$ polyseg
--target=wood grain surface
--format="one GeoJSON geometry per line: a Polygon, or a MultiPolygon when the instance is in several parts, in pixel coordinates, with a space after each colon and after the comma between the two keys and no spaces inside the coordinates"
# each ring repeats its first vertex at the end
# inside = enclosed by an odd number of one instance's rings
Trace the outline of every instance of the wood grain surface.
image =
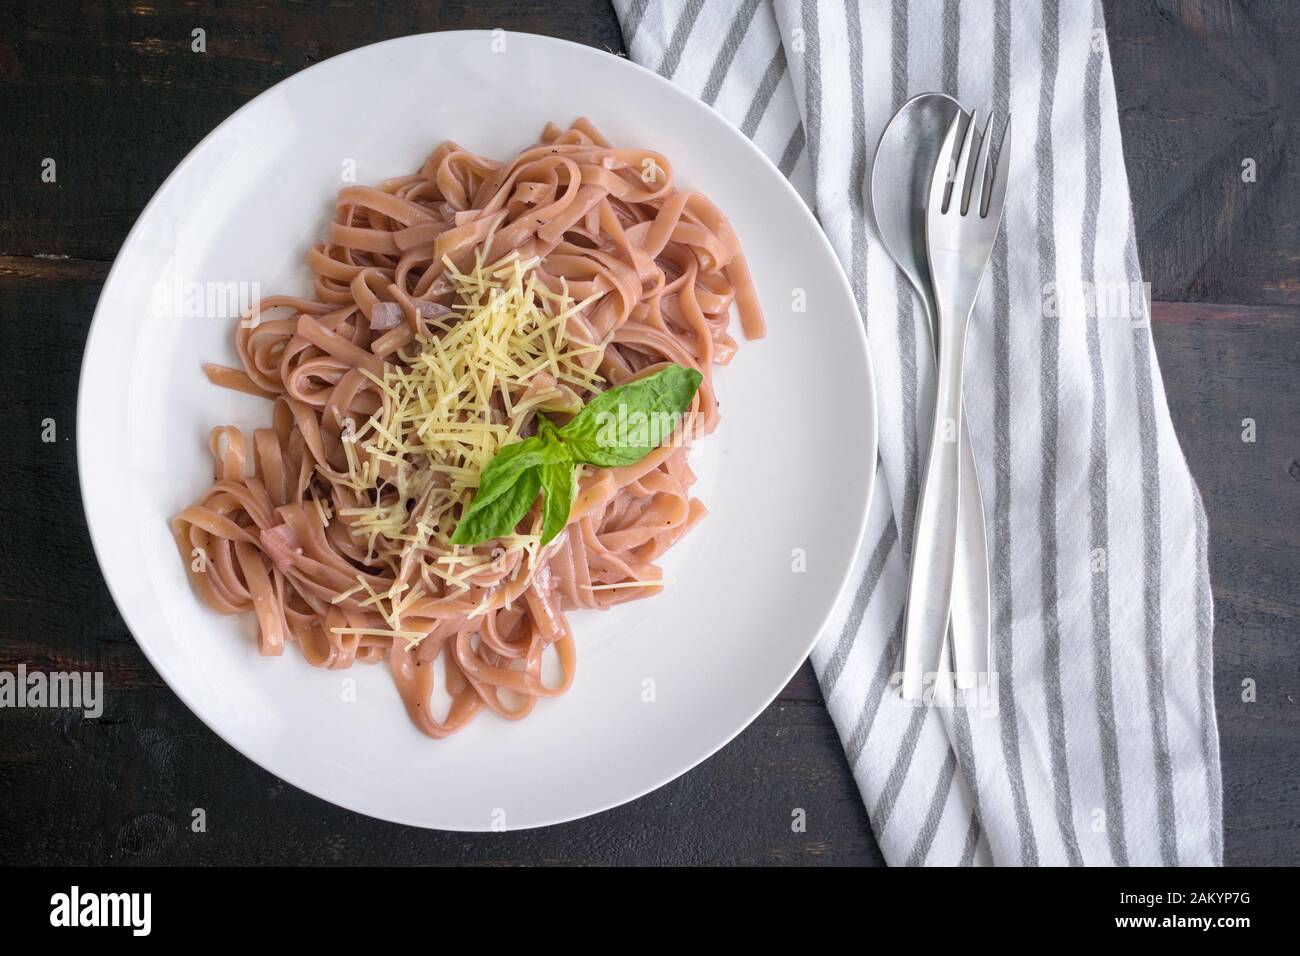
{"type": "MultiPolygon", "coordinates": [[[[600,0],[385,3],[125,3],[50,1],[8,3],[0,12],[0,169],[5,173],[0,205],[0,429],[7,439],[0,480],[0,669],[103,670],[109,694],[98,722],[55,710],[0,710],[0,863],[309,863],[880,864],[882,860],[812,672],[806,664],[773,705],[731,745],[679,780],[629,805],[566,826],[507,834],[456,834],[415,830],[351,814],[295,789],[248,761],[209,731],[161,681],[129,635],[102,582],[83,520],[73,449],[77,378],[86,332],[107,269],[136,216],[175,164],[224,117],[275,82],[329,56],[384,38],[429,30],[500,27],[560,36],[619,52],[623,45],[612,9],[600,0]],[[41,162],[56,159],[58,183],[41,183],[41,162]],[[207,53],[189,50],[194,28],[206,30],[207,53]],[[207,833],[189,830],[194,808],[207,812],[207,833]],[[806,811],[807,833],[791,832],[794,809],[806,811]],[[55,420],[58,441],[41,441],[43,420],[55,420]]],[[[1227,862],[1294,864],[1300,857],[1300,731],[1296,551],[1300,536],[1300,291],[1300,211],[1295,170],[1300,3],[1105,1],[1119,104],[1145,273],[1155,289],[1155,339],[1174,423],[1210,514],[1216,613],[1216,677],[1224,767],[1227,862]],[[1256,160],[1256,182],[1241,182],[1242,159],[1256,160]],[[1256,421],[1257,442],[1241,441],[1243,418],[1256,421]],[[1246,679],[1258,686],[1254,702],[1241,699],[1246,679]]]]}

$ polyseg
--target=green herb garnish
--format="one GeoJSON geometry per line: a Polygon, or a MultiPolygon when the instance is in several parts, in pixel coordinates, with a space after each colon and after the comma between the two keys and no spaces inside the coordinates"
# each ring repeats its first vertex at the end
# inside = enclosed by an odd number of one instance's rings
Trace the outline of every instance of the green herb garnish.
{"type": "Polygon", "coordinates": [[[676,429],[703,380],[700,372],[672,364],[658,372],[599,394],[561,429],[539,414],[539,434],[501,447],[482,473],[476,496],[449,540],[456,545],[470,545],[511,533],[533,505],[539,490],[543,493],[541,544],[547,544],[566,526],[574,497],[574,467],[581,462],[609,468],[634,464],[661,445],[676,429]]]}

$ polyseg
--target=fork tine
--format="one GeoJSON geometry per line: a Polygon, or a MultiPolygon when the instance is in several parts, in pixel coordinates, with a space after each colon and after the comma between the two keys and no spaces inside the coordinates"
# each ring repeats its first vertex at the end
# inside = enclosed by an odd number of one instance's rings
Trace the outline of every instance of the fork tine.
{"type": "Polygon", "coordinates": [[[957,214],[961,215],[965,210],[967,202],[967,192],[966,187],[969,180],[970,168],[969,162],[975,132],[977,125],[978,111],[972,111],[964,134],[960,155],[953,178],[953,192],[949,207],[950,210],[955,200],[957,214]]]}
{"type": "Polygon", "coordinates": [[[983,202],[989,193],[986,182],[987,164],[989,156],[995,115],[991,108],[982,133],[975,168],[971,181],[968,199],[961,211],[964,216],[972,207],[978,216],[983,213],[983,202]]]}
{"type": "Polygon", "coordinates": [[[937,157],[931,179],[928,199],[927,212],[931,214],[942,214],[946,189],[949,184],[953,149],[962,114],[959,110],[951,122],[937,157]]]}
{"type": "Polygon", "coordinates": [[[999,155],[989,192],[988,202],[984,206],[982,216],[987,217],[991,215],[1000,218],[1008,181],[1009,164],[1011,152],[1010,134],[1011,130],[1011,118],[1009,114],[1003,128],[1003,133],[999,148],[999,155]]]}

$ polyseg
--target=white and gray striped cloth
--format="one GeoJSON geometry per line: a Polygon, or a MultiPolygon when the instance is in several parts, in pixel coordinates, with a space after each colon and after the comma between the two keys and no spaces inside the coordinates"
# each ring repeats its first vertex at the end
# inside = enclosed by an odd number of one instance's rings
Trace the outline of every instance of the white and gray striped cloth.
{"type": "Polygon", "coordinates": [[[1221,864],[1221,783],[1212,676],[1212,617],[1204,512],[1170,422],[1143,295],[1122,303],[1140,277],[1103,15],[1098,0],[726,0],[613,0],[631,56],[707,102],[750,137],[793,182],[817,214],[853,283],[868,333],[878,387],[880,461],[867,535],[842,604],[812,658],[883,854],[891,864],[1221,864]],[[912,707],[888,684],[898,656],[912,522],[932,400],[933,362],[924,315],[872,231],[868,203],[869,162],[886,120],[907,97],[923,91],[947,91],[969,107],[1013,117],[1015,133],[1004,227],[972,322],[966,361],[966,403],[988,521],[997,699],[953,707],[912,707]]]}

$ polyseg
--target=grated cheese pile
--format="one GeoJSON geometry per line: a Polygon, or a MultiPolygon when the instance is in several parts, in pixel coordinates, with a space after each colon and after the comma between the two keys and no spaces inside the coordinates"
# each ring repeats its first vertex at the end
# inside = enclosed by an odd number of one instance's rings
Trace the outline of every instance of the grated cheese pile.
{"type": "MultiPolygon", "coordinates": [[[[518,440],[538,410],[576,413],[586,394],[602,390],[602,380],[596,372],[603,346],[572,339],[565,330],[571,316],[589,302],[573,302],[565,283],[557,294],[534,274],[537,259],[522,260],[516,252],[487,266],[477,257],[473,269],[463,273],[444,260],[456,296],[452,311],[429,321],[435,330],[398,355],[401,364],[386,363],[382,379],[366,373],[382,390],[382,408],[343,440],[348,462],[347,483],[367,505],[338,511],[350,524],[354,538],[366,543],[368,561],[385,563],[395,571],[412,551],[420,561],[419,574],[432,588],[434,575],[455,590],[469,587],[467,579],[495,558],[447,543],[463,506],[467,506],[480,474],[502,445],[518,440]]],[[[403,599],[413,600],[420,590],[402,582],[377,595],[360,577],[358,586],[335,600],[366,590],[371,594],[362,604],[375,606],[399,635],[403,599]]],[[[538,553],[539,530],[502,539],[506,552],[525,551],[528,566],[538,553]]]]}

